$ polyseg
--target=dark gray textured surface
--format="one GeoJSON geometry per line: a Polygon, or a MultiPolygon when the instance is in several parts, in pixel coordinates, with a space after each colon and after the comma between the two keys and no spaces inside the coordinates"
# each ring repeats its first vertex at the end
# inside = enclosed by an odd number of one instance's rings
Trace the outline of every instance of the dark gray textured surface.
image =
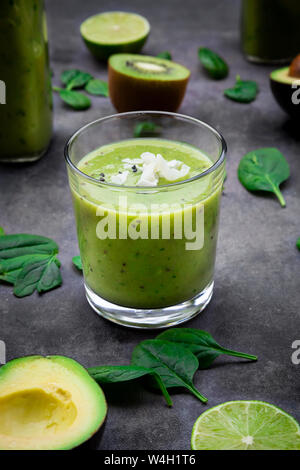
{"type": "MultiPolygon", "coordinates": [[[[269,89],[268,76],[270,68],[251,65],[244,61],[239,48],[238,20],[239,0],[172,0],[145,2],[135,0],[118,1],[107,0],[104,10],[123,9],[144,14],[152,24],[152,32],[144,51],[152,55],[169,48],[175,59],[192,69],[192,77],[185,100],[180,111],[209,122],[222,132],[228,144],[228,176],[222,207],[216,274],[215,294],[208,309],[187,325],[208,330],[225,346],[258,354],[258,363],[248,364],[229,359],[218,360],[213,368],[196,374],[196,385],[209,399],[209,406],[234,399],[258,399],[272,402],[284,408],[300,420],[300,394],[299,377],[300,367],[291,363],[291,343],[300,337],[299,318],[300,284],[299,280],[300,254],[295,247],[295,241],[300,235],[299,207],[300,185],[300,153],[299,134],[273,100],[269,89]],[[265,146],[277,146],[290,162],[292,176],[283,189],[288,208],[282,209],[274,197],[258,197],[247,192],[237,181],[236,170],[240,157],[248,151],[265,146]],[[200,44],[220,50],[231,65],[230,75],[226,80],[217,82],[208,79],[198,65],[197,48],[200,44]],[[227,101],[221,91],[233,83],[237,72],[245,79],[256,79],[261,87],[258,99],[249,106],[227,101]]],[[[10,287],[0,285],[0,338],[6,342],[8,359],[29,354],[61,354],[73,357],[86,366],[101,364],[124,364],[129,361],[132,348],[140,340],[153,337],[152,333],[133,331],[115,326],[95,315],[85,300],[81,275],[72,267],[71,258],[78,251],[72,210],[63,155],[63,147],[68,136],[83,124],[114,111],[108,99],[95,98],[91,109],[86,112],[76,112],[65,108],[55,96],[55,135],[49,152],[41,161],[33,165],[0,167],[0,224],[9,232],[33,232],[53,237],[59,243],[64,283],[62,287],[39,298],[35,295],[22,299],[15,298],[10,287]]],[[[109,405],[109,413],[101,444],[102,449],[188,449],[193,421],[207,408],[190,395],[183,393],[173,395],[174,409],[167,409],[162,398],[141,388],[121,387],[117,385],[105,389],[109,405]]],[[[82,67],[105,80],[106,68],[96,63],[82,44],[78,29],[82,19],[101,10],[103,5],[96,0],[75,1],[51,0],[47,4],[52,67],[55,73],[54,83],[58,84],[60,70],[70,67],[82,67]]]]}

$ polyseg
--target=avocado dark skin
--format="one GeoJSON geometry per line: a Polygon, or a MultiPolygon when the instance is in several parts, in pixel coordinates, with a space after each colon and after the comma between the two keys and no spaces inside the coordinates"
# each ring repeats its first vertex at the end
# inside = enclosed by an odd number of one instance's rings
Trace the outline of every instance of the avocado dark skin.
{"type": "MultiPolygon", "coordinates": [[[[286,68],[277,70],[271,73],[270,78],[270,86],[273,94],[276,100],[282,109],[287,113],[288,113],[293,120],[300,120],[300,68],[299,71],[299,77],[290,75],[291,71],[291,67],[286,67],[286,68]]],[[[292,73],[296,74],[296,68],[295,63],[292,69],[292,73]]],[[[300,66],[300,60],[299,63],[300,66]]]]}

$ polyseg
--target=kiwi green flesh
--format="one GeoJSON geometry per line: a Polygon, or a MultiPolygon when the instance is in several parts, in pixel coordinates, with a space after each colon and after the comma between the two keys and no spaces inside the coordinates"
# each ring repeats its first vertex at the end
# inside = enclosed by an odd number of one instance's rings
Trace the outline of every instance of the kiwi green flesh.
{"type": "Polygon", "coordinates": [[[271,80],[273,80],[277,82],[290,85],[295,84],[295,83],[300,85],[300,79],[296,77],[293,77],[289,75],[289,67],[285,67],[280,69],[273,71],[270,75],[271,80]]]}
{"type": "Polygon", "coordinates": [[[144,80],[159,80],[164,81],[183,80],[188,78],[190,74],[189,70],[183,66],[174,62],[167,60],[154,57],[135,54],[121,54],[112,55],[109,60],[109,65],[116,71],[125,75],[144,80]]]}

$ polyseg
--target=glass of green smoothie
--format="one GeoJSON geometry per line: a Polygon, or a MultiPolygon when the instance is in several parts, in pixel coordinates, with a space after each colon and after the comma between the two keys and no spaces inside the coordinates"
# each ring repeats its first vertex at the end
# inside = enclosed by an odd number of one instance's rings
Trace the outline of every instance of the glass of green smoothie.
{"type": "Polygon", "coordinates": [[[34,161],[40,158],[48,148],[52,134],[52,94],[48,55],[48,44],[46,19],[43,0],[1,0],[0,5],[0,154],[0,162],[23,162],[34,161]]]}
{"type": "Polygon", "coordinates": [[[209,302],[213,293],[215,260],[218,231],[219,206],[224,178],[226,145],[222,136],[211,126],[194,118],[172,113],[147,111],[123,113],[99,119],[83,127],[70,138],[65,149],[65,155],[76,220],[78,239],[83,268],[85,289],[88,302],[98,314],[116,323],[137,328],[163,328],[186,321],[204,309],[209,302]]]}

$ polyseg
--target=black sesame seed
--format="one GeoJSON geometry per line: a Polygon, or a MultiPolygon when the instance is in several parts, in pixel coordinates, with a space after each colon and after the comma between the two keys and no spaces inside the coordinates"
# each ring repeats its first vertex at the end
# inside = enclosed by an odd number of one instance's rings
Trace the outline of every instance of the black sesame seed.
{"type": "Polygon", "coordinates": [[[105,177],[105,174],[104,173],[100,173],[100,177],[105,177]]]}
{"type": "Polygon", "coordinates": [[[137,172],[137,168],[136,165],[133,165],[132,167],[132,171],[135,172],[137,172]]]}
{"type": "Polygon", "coordinates": [[[101,177],[100,176],[100,181],[103,182],[105,182],[105,178],[101,177]]]}

